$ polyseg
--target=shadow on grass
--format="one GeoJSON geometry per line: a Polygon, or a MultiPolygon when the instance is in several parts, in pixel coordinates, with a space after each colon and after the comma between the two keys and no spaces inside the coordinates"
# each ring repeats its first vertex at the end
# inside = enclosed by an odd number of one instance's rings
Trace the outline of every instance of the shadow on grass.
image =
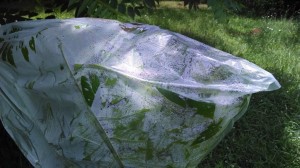
{"type": "Polygon", "coordinates": [[[0,168],[31,168],[33,167],[29,162],[24,156],[4,128],[1,122],[0,123],[0,168]]]}
{"type": "Polygon", "coordinates": [[[295,168],[300,167],[300,138],[299,140],[300,122],[300,89],[297,85],[300,83],[288,75],[283,73],[275,69],[269,69],[277,78],[282,85],[282,89],[275,91],[258,93],[253,95],[247,112],[240,120],[235,123],[235,127],[221,142],[213,151],[198,167],[231,167],[254,168],[264,168],[268,167],[284,168],[288,167],[295,168]]]}

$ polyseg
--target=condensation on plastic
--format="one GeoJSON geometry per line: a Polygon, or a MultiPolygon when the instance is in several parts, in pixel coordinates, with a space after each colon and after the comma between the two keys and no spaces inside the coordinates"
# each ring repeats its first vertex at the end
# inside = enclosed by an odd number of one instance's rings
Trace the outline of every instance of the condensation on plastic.
{"type": "Polygon", "coordinates": [[[36,167],[181,167],[195,167],[207,153],[213,149],[216,145],[232,127],[234,122],[246,111],[252,92],[277,90],[281,86],[270,73],[243,59],[231,55],[179,34],[148,25],[125,23],[109,20],[82,18],[78,19],[30,21],[12,23],[0,27],[0,118],[6,129],[28,159],[36,167]]]}

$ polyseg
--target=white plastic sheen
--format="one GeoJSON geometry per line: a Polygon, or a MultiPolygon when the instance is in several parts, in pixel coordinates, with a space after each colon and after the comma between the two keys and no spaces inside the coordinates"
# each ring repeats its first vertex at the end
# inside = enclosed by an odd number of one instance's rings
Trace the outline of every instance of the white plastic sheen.
{"type": "Polygon", "coordinates": [[[270,91],[280,88],[280,85],[270,73],[243,59],[231,55],[179,34],[161,29],[155,26],[133,23],[122,23],[111,20],[84,18],[75,19],[30,21],[11,23],[0,27],[0,118],[6,129],[33,166],[50,168],[71,167],[196,167],[206,154],[211,151],[232,127],[234,122],[246,111],[252,93],[263,91],[270,91]]]}

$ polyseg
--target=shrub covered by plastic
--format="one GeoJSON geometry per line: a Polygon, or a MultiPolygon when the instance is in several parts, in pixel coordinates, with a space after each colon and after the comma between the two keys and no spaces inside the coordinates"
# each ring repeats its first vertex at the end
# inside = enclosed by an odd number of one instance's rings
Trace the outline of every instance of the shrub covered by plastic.
{"type": "Polygon", "coordinates": [[[148,25],[123,23],[109,20],[81,18],[81,19],[32,21],[12,23],[0,27],[0,115],[2,123],[30,162],[37,167],[195,167],[201,160],[224,136],[232,128],[233,124],[246,110],[252,93],[277,89],[281,86],[270,73],[247,61],[218,50],[179,34],[148,25]]]}

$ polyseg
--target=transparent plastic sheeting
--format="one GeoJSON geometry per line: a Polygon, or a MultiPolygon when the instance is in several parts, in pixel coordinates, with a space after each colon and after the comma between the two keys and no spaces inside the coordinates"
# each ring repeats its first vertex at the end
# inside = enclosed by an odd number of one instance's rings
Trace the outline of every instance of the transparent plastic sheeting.
{"type": "Polygon", "coordinates": [[[24,154],[33,166],[46,168],[75,167],[128,167],[132,168],[153,167],[196,167],[199,163],[216,145],[232,127],[234,122],[246,111],[252,92],[277,90],[281,86],[270,73],[247,61],[216,49],[182,35],[161,29],[155,26],[141,24],[121,23],[117,21],[85,18],[64,20],[46,20],[18,22],[0,26],[0,117],[4,126],[24,154]]]}

